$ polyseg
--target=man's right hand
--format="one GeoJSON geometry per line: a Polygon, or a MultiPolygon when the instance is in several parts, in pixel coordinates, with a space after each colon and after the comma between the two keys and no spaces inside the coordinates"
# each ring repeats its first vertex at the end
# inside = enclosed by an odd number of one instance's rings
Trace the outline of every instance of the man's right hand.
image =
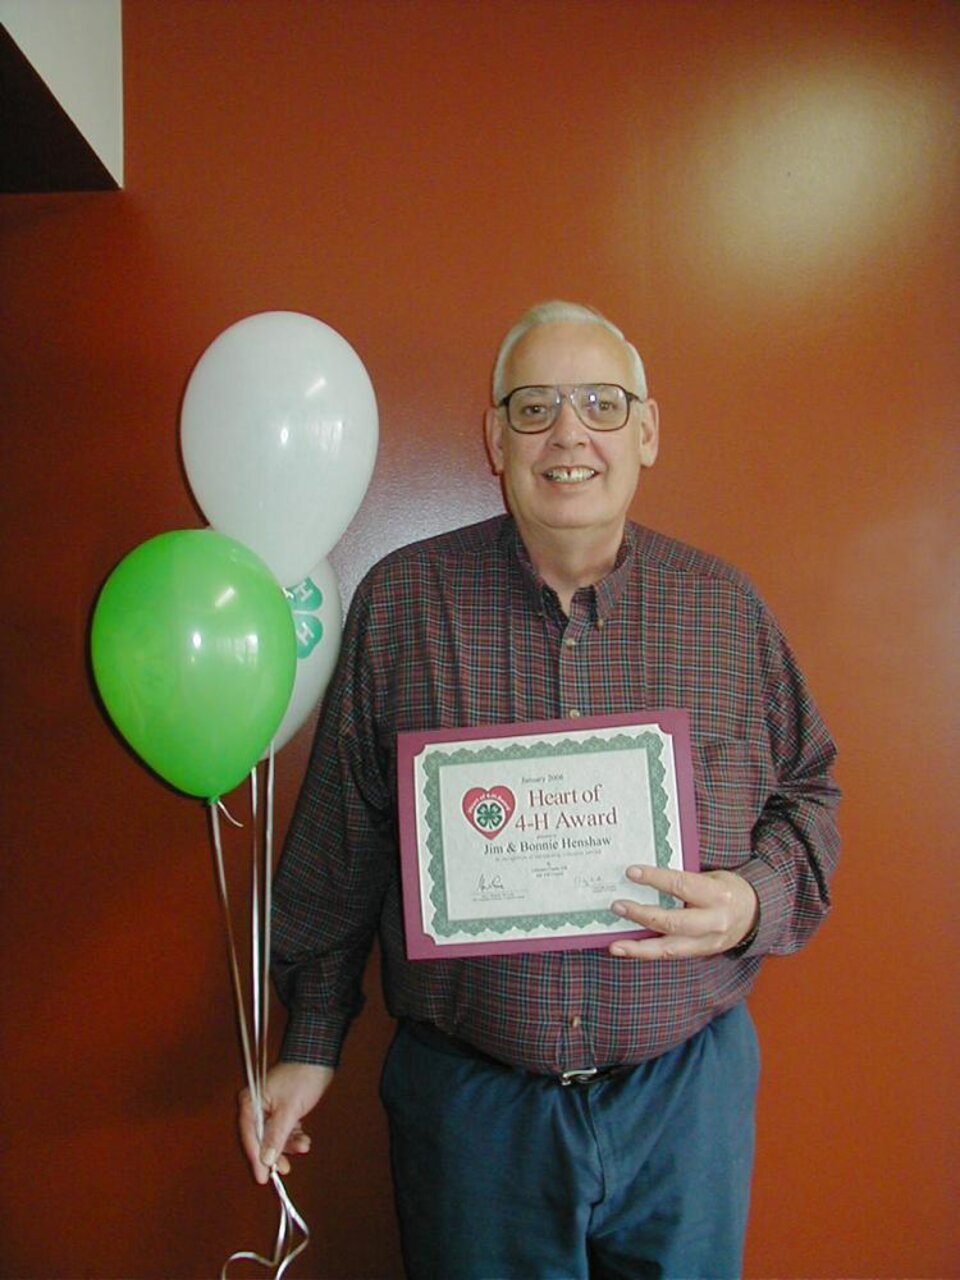
{"type": "Polygon", "coordinates": [[[267,1184],[274,1166],[281,1174],[289,1173],[290,1165],[287,1156],[293,1154],[306,1154],[310,1148],[310,1139],[301,1126],[301,1121],[317,1104],[329,1086],[335,1073],[334,1068],[302,1063],[278,1063],[267,1074],[263,1095],[264,1127],[262,1141],[258,1138],[253,1104],[248,1089],[240,1095],[239,1126],[241,1141],[257,1182],[267,1184]]]}

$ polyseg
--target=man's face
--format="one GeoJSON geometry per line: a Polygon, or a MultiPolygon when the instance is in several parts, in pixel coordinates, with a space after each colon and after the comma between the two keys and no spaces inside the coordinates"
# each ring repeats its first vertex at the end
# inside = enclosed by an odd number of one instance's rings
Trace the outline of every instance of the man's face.
{"type": "MultiPolygon", "coordinates": [[[[568,400],[564,400],[554,424],[542,434],[524,435],[510,429],[504,410],[488,409],[485,423],[487,445],[495,470],[503,476],[508,506],[527,542],[563,530],[582,530],[585,535],[607,536],[619,545],[627,512],[642,468],[651,466],[656,458],[658,434],[657,408],[653,401],[632,404],[629,420],[621,430],[594,432],[580,421],[568,400]]],[[[636,393],[629,355],[623,343],[607,330],[591,323],[558,322],[534,327],[517,342],[506,365],[504,391],[527,385],[568,386],[600,382],[616,383],[636,393]]]]}

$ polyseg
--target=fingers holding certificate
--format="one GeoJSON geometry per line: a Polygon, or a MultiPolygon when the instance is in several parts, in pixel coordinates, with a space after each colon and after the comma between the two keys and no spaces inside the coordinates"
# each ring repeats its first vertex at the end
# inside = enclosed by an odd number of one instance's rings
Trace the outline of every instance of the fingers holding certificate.
{"type": "Polygon", "coordinates": [[[407,954],[413,959],[601,946],[620,938],[640,938],[658,926],[611,910],[612,901],[628,901],[658,910],[657,921],[683,903],[660,883],[632,881],[625,870],[639,859],[664,873],[696,873],[699,864],[687,713],[669,710],[626,716],[584,718],[572,729],[568,720],[399,735],[400,830],[407,954]]]}
{"type": "Polygon", "coordinates": [[[610,947],[611,955],[642,960],[675,959],[718,954],[742,943],[756,926],[759,910],[757,893],[746,879],[730,871],[718,870],[702,873],[683,872],[650,866],[630,866],[626,874],[633,885],[656,888],[685,903],[688,909],[682,912],[668,911],[630,899],[617,899],[610,908],[623,919],[655,932],[657,936],[639,940],[617,939],[610,947]]]}

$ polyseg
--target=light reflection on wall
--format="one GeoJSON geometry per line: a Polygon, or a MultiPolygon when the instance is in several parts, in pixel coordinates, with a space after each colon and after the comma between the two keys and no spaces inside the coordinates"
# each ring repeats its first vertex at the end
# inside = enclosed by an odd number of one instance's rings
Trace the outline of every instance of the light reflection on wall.
{"type": "Polygon", "coordinates": [[[942,194],[930,184],[955,181],[957,156],[955,103],[949,90],[930,78],[912,74],[904,65],[860,62],[805,69],[797,65],[757,80],[741,74],[735,86],[711,99],[711,110],[700,117],[687,140],[685,191],[678,207],[686,241],[696,269],[707,273],[720,288],[740,291],[752,285],[778,303],[811,295],[827,273],[836,282],[837,273],[900,247],[929,230],[930,212],[942,194]]]}

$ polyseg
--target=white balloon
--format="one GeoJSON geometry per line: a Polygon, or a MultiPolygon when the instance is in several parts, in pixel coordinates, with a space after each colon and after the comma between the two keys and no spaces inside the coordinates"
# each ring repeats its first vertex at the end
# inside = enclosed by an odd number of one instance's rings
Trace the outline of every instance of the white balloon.
{"type": "Polygon", "coordinates": [[[301,583],[284,590],[292,610],[297,642],[297,663],[293,691],[284,717],[274,736],[274,750],[278,751],[289,742],[310,717],[324,693],[334,670],[339,653],[342,628],[342,606],[335,573],[327,560],[322,560],[301,583]]]}
{"type": "Polygon", "coordinates": [[[338,332],[315,318],[295,312],[277,311],[251,315],[223,331],[201,356],[188,381],[181,413],[181,442],[186,473],[197,501],[212,528],[245,544],[265,561],[282,585],[299,583],[332,549],[356,514],[372,476],[378,441],[378,415],[374,388],[358,355],[338,332]]]}

